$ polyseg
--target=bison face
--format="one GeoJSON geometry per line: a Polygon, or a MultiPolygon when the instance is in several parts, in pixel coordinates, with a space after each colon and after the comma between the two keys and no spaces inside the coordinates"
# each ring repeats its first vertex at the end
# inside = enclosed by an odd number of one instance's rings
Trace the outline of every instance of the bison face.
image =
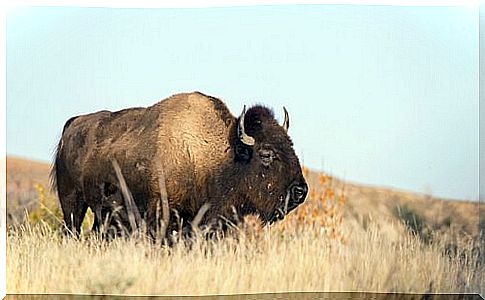
{"type": "Polygon", "coordinates": [[[237,125],[237,142],[235,146],[236,163],[240,164],[244,172],[240,183],[244,185],[241,190],[246,191],[244,197],[259,215],[264,223],[272,223],[281,219],[305,200],[308,191],[308,187],[302,173],[298,158],[294,152],[293,145],[287,133],[289,122],[288,112],[284,108],[285,120],[281,126],[277,123],[271,110],[261,106],[255,106],[247,111],[243,110],[237,125]]]}

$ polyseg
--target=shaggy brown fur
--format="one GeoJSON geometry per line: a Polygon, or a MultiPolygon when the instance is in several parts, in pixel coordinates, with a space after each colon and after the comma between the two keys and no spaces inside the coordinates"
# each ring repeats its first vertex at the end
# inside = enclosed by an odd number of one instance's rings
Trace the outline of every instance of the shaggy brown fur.
{"type": "Polygon", "coordinates": [[[177,213],[188,225],[205,202],[211,206],[199,224],[207,225],[223,218],[235,222],[245,214],[258,213],[263,222],[272,222],[284,217],[277,210],[288,212],[302,202],[306,195],[306,184],[302,174],[299,162],[285,129],[276,122],[272,111],[262,106],[252,107],[246,112],[244,122],[245,133],[254,138],[255,142],[252,146],[242,143],[238,135],[239,119],[233,116],[222,101],[198,92],[174,95],[147,108],[131,108],[115,112],[103,111],[72,118],[66,122],[58,147],[52,171],[53,184],[57,189],[67,228],[78,233],[88,206],[95,212],[95,230],[117,206],[124,207],[119,183],[112,165],[112,158],[117,161],[141,216],[153,227],[158,210],[161,206],[159,181],[160,165],[163,169],[170,210],[177,213]],[[300,194],[294,189],[300,187],[300,194]]]}

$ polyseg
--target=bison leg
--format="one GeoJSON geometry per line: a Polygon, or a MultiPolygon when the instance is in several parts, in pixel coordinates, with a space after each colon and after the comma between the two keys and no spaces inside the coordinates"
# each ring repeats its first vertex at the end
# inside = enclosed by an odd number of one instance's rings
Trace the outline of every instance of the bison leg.
{"type": "Polygon", "coordinates": [[[83,182],[83,187],[85,198],[90,208],[94,214],[94,220],[92,228],[92,232],[105,233],[106,230],[111,227],[115,224],[112,215],[112,208],[108,199],[109,195],[107,193],[106,184],[99,184],[94,180],[90,177],[86,176],[83,182]]]}
{"type": "Polygon", "coordinates": [[[107,237],[120,235],[123,231],[127,231],[129,225],[122,207],[118,206],[110,207],[112,206],[104,206],[98,205],[94,210],[95,214],[94,221],[92,229],[93,232],[97,232],[103,234],[107,234],[107,237]]]}
{"type": "Polygon", "coordinates": [[[84,218],[87,211],[88,206],[85,202],[80,191],[73,191],[60,199],[65,225],[67,231],[77,236],[79,235],[82,222],[84,218]]]}
{"type": "Polygon", "coordinates": [[[94,232],[98,232],[102,223],[102,221],[100,221],[97,214],[94,214],[94,220],[91,231],[94,232]]]}
{"type": "Polygon", "coordinates": [[[112,226],[116,224],[116,220],[114,216],[113,217],[113,212],[111,208],[107,207],[99,207],[96,211],[93,225],[92,230],[95,231],[99,231],[102,227],[103,226],[112,226]]]}
{"type": "Polygon", "coordinates": [[[101,226],[107,225],[109,224],[104,224],[109,216],[109,212],[107,209],[103,209],[100,207],[95,211],[94,218],[93,228],[90,230],[94,232],[99,232],[101,228],[101,226]]]}

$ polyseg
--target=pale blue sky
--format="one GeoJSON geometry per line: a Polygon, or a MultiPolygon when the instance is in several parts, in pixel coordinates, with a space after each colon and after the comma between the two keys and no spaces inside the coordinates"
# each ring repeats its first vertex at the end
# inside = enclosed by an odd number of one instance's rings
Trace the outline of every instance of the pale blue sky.
{"type": "Polygon", "coordinates": [[[281,120],[283,104],[290,113],[290,134],[303,163],[313,169],[322,169],[350,181],[405,189],[450,198],[478,199],[478,9],[454,7],[410,7],[335,5],[229,7],[228,8],[167,9],[32,8],[13,9],[7,15],[7,153],[45,161],[50,160],[64,123],[71,116],[103,109],[116,110],[133,106],[147,106],[178,92],[198,90],[224,99],[234,114],[239,114],[244,104],[264,103],[273,108],[281,120]]]}

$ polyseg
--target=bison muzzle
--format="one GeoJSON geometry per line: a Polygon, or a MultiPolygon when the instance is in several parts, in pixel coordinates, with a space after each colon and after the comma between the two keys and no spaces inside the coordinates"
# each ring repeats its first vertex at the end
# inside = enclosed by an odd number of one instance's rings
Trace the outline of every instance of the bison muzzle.
{"type": "Polygon", "coordinates": [[[157,226],[161,208],[168,209],[160,202],[165,192],[170,214],[170,221],[165,229],[174,231],[175,215],[186,224],[191,224],[204,203],[208,208],[197,225],[220,224],[221,220],[237,223],[244,215],[257,214],[265,225],[281,219],[305,200],[308,188],[291,140],[288,135],[289,113],[284,109],[285,118],[281,126],[276,120],[271,110],[259,105],[243,110],[239,117],[235,118],[221,100],[198,92],[174,95],[147,108],[132,108],[114,112],[104,111],[73,117],[66,122],[58,145],[52,170],[53,186],[57,189],[66,227],[73,232],[78,233],[88,207],[94,212],[93,230],[98,230],[104,224],[115,225],[112,216],[116,213],[118,225],[128,225],[128,218],[124,192],[112,162],[117,164],[131,195],[138,214],[152,230],[157,226]],[[161,189],[161,178],[166,191],[161,189]]]}

